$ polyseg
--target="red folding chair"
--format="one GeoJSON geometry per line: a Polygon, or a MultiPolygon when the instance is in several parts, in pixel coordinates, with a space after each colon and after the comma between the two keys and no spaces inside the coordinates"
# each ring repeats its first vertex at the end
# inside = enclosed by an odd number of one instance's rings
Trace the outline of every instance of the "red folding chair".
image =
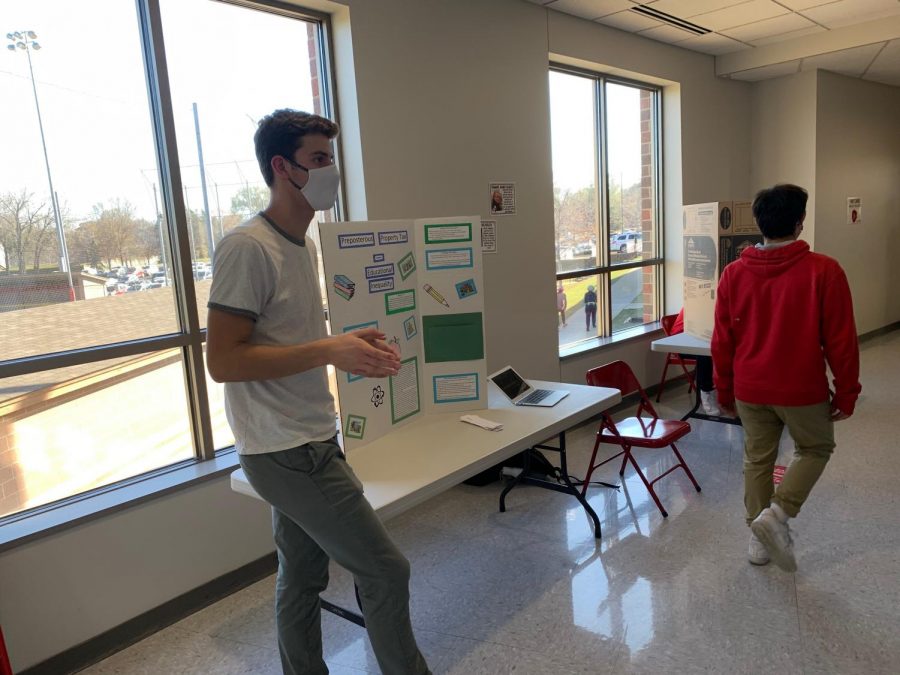
{"type": "MultiPolygon", "coordinates": [[[[684,358],[676,353],[667,353],[661,380],[658,388],[656,400],[659,402],[665,386],[667,370],[670,365],[678,365],[682,368],[689,383],[689,393],[694,390],[695,384],[693,373],[687,369],[688,365],[696,367],[696,359],[684,358]]],[[[671,329],[678,315],[673,314],[665,316],[661,318],[661,326],[666,336],[672,335],[671,329]]]]}
{"type": "Polygon", "coordinates": [[[624,456],[619,473],[622,477],[629,460],[664,517],[668,516],[653,488],[653,484],[678,468],[682,468],[698,492],[701,488],[674,443],[690,432],[692,427],[686,422],[660,419],[649,399],[628,365],[621,360],[588,370],[586,377],[588,385],[620,389],[623,397],[638,391],[640,399],[636,415],[615,423],[608,412],[604,412],[582,488],[582,496],[586,491],[593,471],[620,456],[624,456]],[[631,453],[632,448],[671,448],[679,462],[649,482],[631,453]],[[595,464],[598,447],[602,443],[621,446],[622,451],[599,463],[595,464]],[[645,418],[641,413],[650,413],[645,418]]]}
{"type": "Polygon", "coordinates": [[[11,666],[2,633],[2,629],[0,629],[0,675],[13,675],[12,667],[11,666]]]}

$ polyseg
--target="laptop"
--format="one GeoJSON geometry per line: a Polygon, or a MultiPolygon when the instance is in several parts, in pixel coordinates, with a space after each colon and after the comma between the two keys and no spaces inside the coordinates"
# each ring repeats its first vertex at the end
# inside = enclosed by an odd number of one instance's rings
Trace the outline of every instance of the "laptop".
{"type": "Polygon", "coordinates": [[[514,405],[525,406],[551,407],[567,396],[569,392],[562,390],[536,389],[519,375],[511,366],[508,366],[489,376],[490,380],[507,396],[514,405]]]}

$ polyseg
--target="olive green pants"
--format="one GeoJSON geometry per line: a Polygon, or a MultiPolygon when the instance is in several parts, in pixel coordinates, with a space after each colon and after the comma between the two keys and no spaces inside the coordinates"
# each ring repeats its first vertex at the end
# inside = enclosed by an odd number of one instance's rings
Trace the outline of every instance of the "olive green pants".
{"type": "Polygon", "coordinates": [[[431,674],[413,636],[409,613],[409,563],[395,545],[364,495],[362,485],[345,460],[338,444],[333,440],[316,442],[279,452],[238,456],[251,486],[272,506],[274,534],[279,563],[276,585],[276,626],[283,671],[286,675],[325,675],[328,671],[322,653],[319,595],[328,585],[328,564],[330,558],[351,572],[357,585],[367,631],[380,668],[384,675],[423,675],[431,674]]]}
{"type": "Polygon", "coordinates": [[[835,447],[833,425],[828,402],[805,406],[778,406],[750,404],[737,400],[737,409],[744,428],[744,473],[746,518],[748,524],[773,502],[778,504],[789,517],[796,517],[822,473],[835,447]],[[775,487],[773,483],[773,472],[778,453],[780,439],[785,425],[795,444],[794,456],[779,485],[775,487]]]}

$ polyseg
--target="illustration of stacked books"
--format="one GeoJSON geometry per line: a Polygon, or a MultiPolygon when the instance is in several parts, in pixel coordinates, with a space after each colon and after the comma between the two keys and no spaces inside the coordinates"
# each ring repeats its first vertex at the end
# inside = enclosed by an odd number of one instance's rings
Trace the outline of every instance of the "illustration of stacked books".
{"type": "Polygon", "coordinates": [[[339,274],[334,276],[334,286],[335,292],[346,300],[350,300],[353,296],[355,292],[355,283],[350,280],[346,275],[339,274]]]}

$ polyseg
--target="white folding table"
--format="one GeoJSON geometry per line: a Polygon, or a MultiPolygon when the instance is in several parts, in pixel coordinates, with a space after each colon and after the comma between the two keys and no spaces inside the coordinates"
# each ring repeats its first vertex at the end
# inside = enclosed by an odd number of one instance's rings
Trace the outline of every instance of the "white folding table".
{"type": "MultiPolygon", "coordinates": [[[[659,339],[651,342],[651,350],[657,352],[674,353],[711,357],[711,342],[682,332],[659,339]]],[[[741,426],[740,418],[711,415],[697,412],[702,404],[699,384],[695,388],[695,399],[694,404],[690,411],[680,419],[695,418],[741,426]]]]}
{"type": "MultiPolygon", "coordinates": [[[[514,406],[491,384],[489,394],[489,408],[466,412],[503,424],[502,431],[491,432],[460,421],[460,413],[443,413],[426,415],[348,453],[348,461],[363,484],[366,496],[382,520],[387,520],[483,471],[532,447],[559,452],[562,484],[527,475],[527,467],[505,488],[500,499],[500,510],[505,512],[505,497],[514,486],[525,483],[569,494],[577,499],[593,522],[596,538],[602,536],[597,514],[569,479],[566,457],[565,431],[619,403],[622,395],[615,389],[551,382],[531,381],[536,388],[566,389],[570,394],[553,407],[514,406]],[[559,447],[542,445],[541,442],[558,435],[559,447]]],[[[260,499],[239,468],[231,476],[231,486],[236,492],[260,499]]],[[[322,600],[324,608],[363,626],[362,616],[322,600]]]]}

